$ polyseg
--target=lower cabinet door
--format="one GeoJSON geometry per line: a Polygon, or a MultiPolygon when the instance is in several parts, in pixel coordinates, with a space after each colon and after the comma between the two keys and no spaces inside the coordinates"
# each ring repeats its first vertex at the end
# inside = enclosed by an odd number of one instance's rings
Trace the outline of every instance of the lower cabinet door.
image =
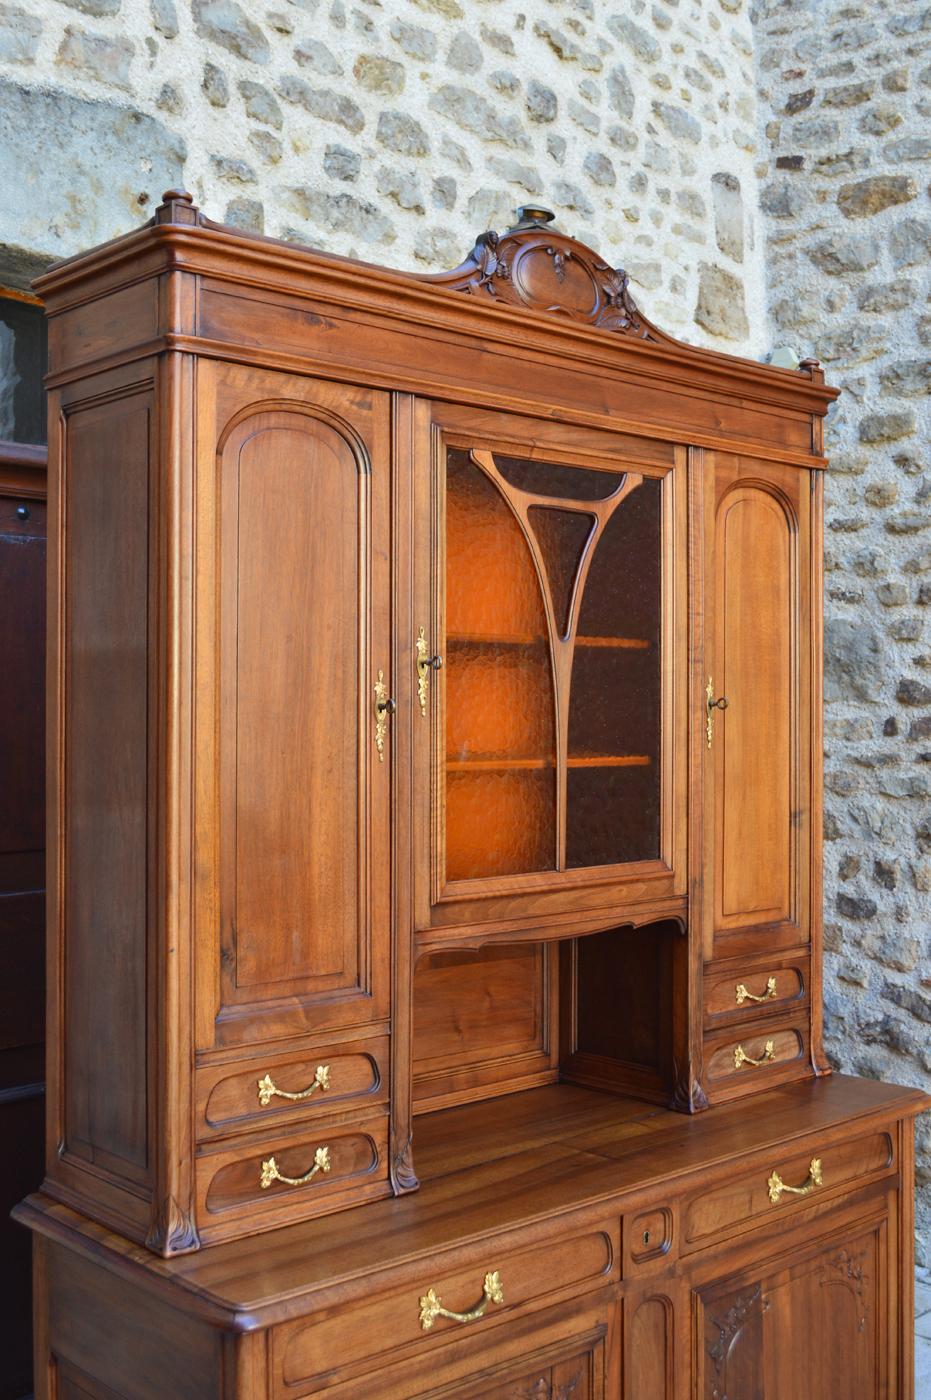
{"type": "Polygon", "coordinates": [[[886,1225],[883,1221],[868,1229],[851,1232],[755,1272],[745,1271],[738,1281],[696,1289],[700,1371],[699,1396],[704,1400],[843,1400],[879,1400],[888,1394],[886,1331],[886,1225]]]}

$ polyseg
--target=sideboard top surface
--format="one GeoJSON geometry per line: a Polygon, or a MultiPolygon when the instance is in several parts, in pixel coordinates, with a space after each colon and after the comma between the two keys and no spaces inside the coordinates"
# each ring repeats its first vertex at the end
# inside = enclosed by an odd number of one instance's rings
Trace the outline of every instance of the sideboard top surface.
{"type": "Polygon", "coordinates": [[[796,1139],[816,1134],[842,1141],[854,1126],[912,1117],[930,1105],[922,1091],[837,1074],[825,1080],[804,1080],[692,1118],[634,1100],[563,1084],[448,1110],[420,1119],[416,1128],[420,1192],[167,1260],[157,1256],[39,1194],[17,1207],[16,1218],[39,1233],[64,1241],[118,1273],[139,1277],[140,1270],[177,1300],[179,1284],[191,1308],[214,1322],[247,1332],[305,1314],[315,1292],[356,1284],[370,1289],[374,1274],[409,1264],[416,1269],[441,1251],[610,1204],[622,1211],[674,1197],[687,1187],[719,1185],[766,1153],[761,1170],[774,1168],[773,1151],[784,1161],[796,1139]]]}

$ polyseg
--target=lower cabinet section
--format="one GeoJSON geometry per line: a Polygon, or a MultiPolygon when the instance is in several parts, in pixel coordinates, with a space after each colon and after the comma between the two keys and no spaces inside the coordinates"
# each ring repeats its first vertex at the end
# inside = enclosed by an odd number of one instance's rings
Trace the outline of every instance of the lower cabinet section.
{"type": "MultiPolygon", "coordinates": [[[[616,1140],[618,1125],[598,1119],[588,1139],[568,1112],[579,1094],[559,1097],[566,1135],[478,1167],[457,1141],[426,1191],[164,1261],[44,1196],[33,1197],[16,1211],[34,1233],[37,1358],[35,1400],[914,1400],[912,1340],[913,1122],[877,1113],[830,1118],[826,1109],[856,1092],[841,1081],[779,1092],[769,1110],[781,1128],[752,1144],[750,1115],[741,1107],[688,1121],[670,1113],[663,1121],[682,1159],[708,1134],[708,1157],[625,1186],[622,1177],[644,1162],[641,1133],[616,1140]],[[740,1137],[742,1151],[721,1152],[731,1134],[740,1137]]],[[[856,1096],[881,1101],[893,1092],[878,1084],[856,1096]]],[[[274,1145],[277,1161],[288,1165],[283,1143],[274,1145]]]]}

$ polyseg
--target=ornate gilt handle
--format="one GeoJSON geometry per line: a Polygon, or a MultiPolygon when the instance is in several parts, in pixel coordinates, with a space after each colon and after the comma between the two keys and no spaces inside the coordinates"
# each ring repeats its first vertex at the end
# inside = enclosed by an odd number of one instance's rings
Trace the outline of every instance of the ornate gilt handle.
{"type": "Polygon", "coordinates": [[[777,980],[775,976],[771,976],[767,979],[765,994],[757,995],[750,992],[744,983],[736,984],[735,991],[737,1005],[742,1005],[747,1000],[755,1003],[762,1003],[777,996],[777,980]]]}
{"type": "Polygon", "coordinates": [[[329,1065],[320,1065],[316,1068],[313,1081],[306,1089],[295,1092],[284,1091],[278,1088],[267,1074],[257,1082],[259,1103],[264,1107],[268,1105],[275,1096],[291,1101],[300,1101],[309,1098],[318,1088],[324,1092],[329,1089],[329,1065]]]}
{"type": "Polygon", "coordinates": [[[437,1317],[443,1317],[461,1323],[465,1323],[477,1320],[484,1316],[490,1303],[500,1304],[504,1301],[503,1286],[497,1271],[486,1273],[484,1278],[482,1299],[474,1308],[465,1312],[457,1312],[449,1310],[442,1306],[440,1298],[432,1287],[420,1299],[420,1324],[422,1329],[426,1331],[431,1329],[437,1317]]]}
{"type": "Polygon", "coordinates": [[[738,1045],[734,1052],[735,1069],[740,1069],[743,1065],[760,1066],[775,1060],[775,1050],[774,1041],[769,1040],[765,1043],[763,1056],[758,1059],[753,1058],[747,1054],[742,1045],[738,1045]]]}
{"type": "Polygon", "coordinates": [[[384,763],[384,753],[388,716],[396,710],[396,701],[388,696],[383,671],[379,669],[374,687],[375,697],[375,728],[374,739],[380,762],[384,763]]]}
{"type": "Polygon", "coordinates": [[[707,747],[711,749],[714,735],[714,714],[715,710],[725,711],[730,703],[725,695],[715,699],[713,681],[709,675],[706,691],[706,731],[707,747]]]}
{"type": "Polygon", "coordinates": [[[313,1167],[305,1174],[296,1178],[289,1177],[281,1173],[278,1167],[274,1156],[262,1162],[260,1184],[263,1190],[267,1189],[276,1181],[292,1186],[298,1186],[307,1183],[319,1172],[328,1173],[331,1168],[329,1149],[326,1145],[316,1150],[313,1167]]]}
{"type": "Polygon", "coordinates": [[[426,717],[429,685],[429,674],[431,669],[441,669],[443,662],[439,655],[429,656],[429,648],[425,635],[425,628],[421,626],[415,643],[416,651],[416,662],[418,697],[422,716],[426,717]]]}
{"type": "Polygon", "coordinates": [[[808,1180],[799,1187],[788,1185],[783,1181],[779,1173],[774,1171],[768,1180],[768,1190],[770,1202],[777,1205],[783,1193],[788,1193],[799,1196],[806,1196],[823,1185],[822,1163],[820,1158],[813,1158],[810,1163],[808,1180]]]}

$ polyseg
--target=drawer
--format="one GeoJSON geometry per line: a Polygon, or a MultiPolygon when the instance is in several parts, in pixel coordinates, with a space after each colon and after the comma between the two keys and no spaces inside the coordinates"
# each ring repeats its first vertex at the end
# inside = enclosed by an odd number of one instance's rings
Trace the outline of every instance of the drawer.
{"type": "Polygon", "coordinates": [[[772,1158],[754,1169],[740,1171],[733,1181],[697,1195],[685,1203],[683,1211],[683,1251],[688,1253],[720,1235],[759,1225],[771,1229],[781,1219],[840,1187],[852,1190],[894,1170],[895,1152],[891,1136],[886,1132],[874,1132],[823,1146],[814,1138],[802,1146],[774,1147],[772,1158]]]}
{"type": "Polygon", "coordinates": [[[807,1004],[809,999],[808,974],[810,958],[803,956],[792,960],[775,958],[750,964],[733,965],[725,972],[715,970],[713,965],[705,968],[704,989],[706,1025],[713,1026],[726,1022],[739,1024],[770,1012],[777,1012],[807,1004]]]}
{"type": "Polygon", "coordinates": [[[299,1134],[270,1136],[257,1142],[201,1149],[195,1165],[199,1231],[203,1242],[243,1233],[242,1222],[245,1218],[256,1231],[324,1214],[390,1194],[388,1178],[387,1117],[380,1115],[335,1127],[324,1124],[299,1134]]]}
{"type": "Polygon", "coordinates": [[[713,1103],[756,1091],[793,1078],[801,1077],[810,1071],[808,1047],[810,1034],[808,1024],[776,1025],[764,1022],[705,1038],[704,1055],[705,1067],[704,1084],[709,1101],[713,1103]]]}
{"type": "Polygon", "coordinates": [[[426,1353],[461,1340],[485,1338],[501,1325],[565,1296],[572,1298],[619,1279],[617,1227],[574,1229],[569,1224],[553,1241],[526,1249],[495,1241],[471,1252],[471,1262],[425,1261],[419,1274],[400,1287],[342,1306],[331,1306],[276,1332],[277,1369],[286,1393],[311,1393],[345,1379],[360,1369],[403,1362],[411,1366],[426,1353]]]}
{"type": "Polygon", "coordinates": [[[388,1038],[384,1037],[280,1055],[200,1069],[196,1079],[198,1139],[203,1141],[236,1133],[260,1131],[267,1122],[273,1125],[273,1132],[292,1122],[304,1122],[343,1112],[364,1111],[387,1100],[388,1038]]]}

